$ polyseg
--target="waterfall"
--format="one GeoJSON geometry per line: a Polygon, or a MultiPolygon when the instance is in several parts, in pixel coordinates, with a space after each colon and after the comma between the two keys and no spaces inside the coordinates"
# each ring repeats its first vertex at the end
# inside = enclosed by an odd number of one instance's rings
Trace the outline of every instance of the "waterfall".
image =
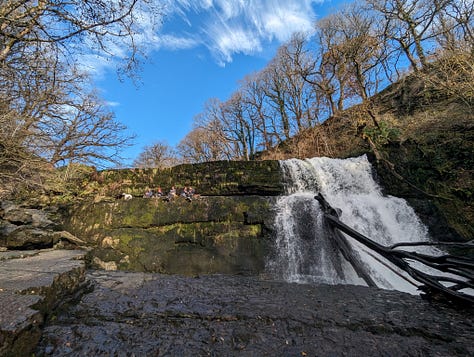
{"type": "MultiPolygon", "coordinates": [[[[277,233],[274,254],[267,263],[267,271],[275,278],[293,282],[322,282],[332,284],[365,284],[343,257],[326,231],[319,203],[313,198],[317,193],[321,192],[331,206],[341,210],[341,221],[361,233],[383,245],[388,246],[400,242],[425,241],[429,239],[426,227],[422,224],[411,207],[402,199],[396,197],[383,195],[380,187],[373,178],[371,166],[365,155],[360,157],[342,160],[321,157],[303,160],[293,159],[280,161],[286,187],[286,195],[280,197],[276,205],[275,229],[277,233]]],[[[412,293],[418,293],[416,287],[400,275],[396,268],[389,268],[372,252],[352,239],[348,239],[356,254],[366,270],[380,288],[395,289],[412,293]]]]}

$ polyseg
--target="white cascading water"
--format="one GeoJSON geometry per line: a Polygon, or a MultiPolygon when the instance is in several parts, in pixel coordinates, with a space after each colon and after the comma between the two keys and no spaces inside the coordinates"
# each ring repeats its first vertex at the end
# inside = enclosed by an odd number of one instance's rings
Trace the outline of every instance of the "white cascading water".
{"type": "MultiPolygon", "coordinates": [[[[373,178],[371,166],[366,157],[343,159],[315,158],[303,160],[291,159],[280,162],[287,185],[287,194],[279,198],[276,207],[275,229],[277,233],[275,255],[267,262],[267,270],[275,278],[293,282],[322,282],[332,284],[365,284],[338,250],[333,241],[325,233],[322,213],[318,202],[314,197],[317,193],[321,192],[331,206],[342,210],[340,218],[342,222],[382,245],[389,246],[398,242],[416,242],[429,240],[427,229],[420,221],[413,210],[403,199],[383,195],[380,187],[373,178]]],[[[352,239],[348,238],[360,261],[365,265],[365,269],[379,287],[404,291],[415,294],[419,293],[416,287],[395,268],[390,268],[371,251],[352,239]]]]}

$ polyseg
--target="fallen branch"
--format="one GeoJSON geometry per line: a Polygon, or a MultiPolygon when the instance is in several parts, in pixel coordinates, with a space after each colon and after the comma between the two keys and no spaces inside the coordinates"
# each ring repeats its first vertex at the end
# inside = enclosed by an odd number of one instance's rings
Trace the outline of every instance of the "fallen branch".
{"type": "MultiPolygon", "coordinates": [[[[419,289],[429,294],[442,294],[446,297],[455,301],[474,304],[474,296],[469,295],[459,291],[468,288],[473,288],[474,276],[474,263],[471,258],[455,257],[450,255],[434,256],[395,249],[381,245],[349,227],[340,221],[336,210],[330,206],[323,196],[320,194],[314,198],[319,201],[324,212],[324,216],[328,223],[335,228],[351,237],[372,250],[376,252],[396,266],[408,273],[414,279],[423,284],[419,289]],[[451,274],[449,276],[431,275],[413,267],[407,261],[416,261],[434,269],[451,274]],[[440,283],[442,282],[454,284],[453,286],[446,286],[440,283]]],[[[403,246],[402,242],[397,246],[403,246]]]]}
{"type": "MultiPolygon", "coordinates": [[[[359,277],[365,281],[368,286],[373,287],[377,286],[375,282],[370,275],[364,268],[360,262],[357,258],[350,244],[342,233],[334,228],[332,225],[326,223],[328,230],[336,237],[335,241],[344,258],[349,262],[359,277]]],[[[331,208],[323,198],[321,201],[318,198],[319,196],[314,197],[318,200],[324,211],[330,211],[332,215],[339,216],[339,212],[331,208]]]]}

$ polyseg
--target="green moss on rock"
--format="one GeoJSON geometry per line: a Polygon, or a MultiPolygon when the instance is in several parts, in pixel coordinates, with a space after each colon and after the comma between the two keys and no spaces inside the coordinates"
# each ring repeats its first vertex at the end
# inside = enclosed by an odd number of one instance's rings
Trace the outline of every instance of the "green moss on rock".
{"type": "Polygon", "coordinates": [[[102,242],[107,242],[94,250],[91,256],[96,256],[105,262],[114,262],[119,269],[153,272],[188,274],[211,273],[257,274],[263,270],[265,256],[268,249],[269,239],[263,234],[261,225],[245,225],[241,223],[203,222],[186,224],[178,223],[171,225],[147,229],[125,228],[103,231],[107,238],[102,242]]]}
{"type": "Polygon", "coordinates": [[[181,197],[169,202],[158,199],[137,198],[127,201],[77,203],[74,207],[70,207],[65,215],[64,226],[77,236],[94,246],[89,258],[90,264],[95,267],[167,273],[193,274],[212,273],[257,274],[263,270],[265,257],[268,252],[273,219],[272,209],[274,198],[266,196],[211,196],[189,202],[181,197]]]}
{"type": "Polygon", "coordinates": [[[186,164],[164,169],[127,169],[107,170],[98,172],[91,176],[90,182],[85,190],[93,194],[112,197],[123,192],[129,193],[137,197],[141,197],[147,188],[154,188],[161,187],[165,193],[173,186],[180,188],[187,186],[193,186],[199,194],[204,195],[228,196],[237,195],[259,195],[272,196],[281,194],[283,190],[278,161],[272,160],[265,161],[222,161],[194,164],[186,164]]]}

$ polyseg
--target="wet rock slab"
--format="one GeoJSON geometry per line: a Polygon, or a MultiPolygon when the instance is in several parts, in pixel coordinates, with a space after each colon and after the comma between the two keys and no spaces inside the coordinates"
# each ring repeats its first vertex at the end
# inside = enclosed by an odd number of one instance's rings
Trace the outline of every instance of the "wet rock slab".
{"type": "Polygon", "coordinates": [[[53,321],[44,331],[37,355],[150,356],[339,356],[463,356],[474,355],[473,309],[458,309],[399,292],[379,290],[356,286],[302,285],[264,281],[248,277],[212,275],[193,278],[153,274],[95,271],[87,275],[96,287],[91,293],[84,295],[80,303],[53,321]]]}
{"type": "Polygon", "coordinates": [[[41,335],[41,328],[45,317],[66,299],[73,295],[85,280],[85,268],[82,259],[84,252],[68,250],[50,250],[46,251],[0,252],[0,356],[18,356],[29,355],[34,349],[41,335]]]}

